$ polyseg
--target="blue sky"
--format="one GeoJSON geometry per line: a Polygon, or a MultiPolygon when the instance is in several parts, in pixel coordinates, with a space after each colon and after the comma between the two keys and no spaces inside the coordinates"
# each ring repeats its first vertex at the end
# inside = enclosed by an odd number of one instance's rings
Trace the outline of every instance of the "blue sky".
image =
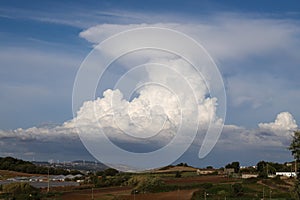
{"type": "MultiPolygon", "coordinates": [[[[137,1],[98,1],[86,3],[78,1],[74,2],[45,1],[41,2],[35,1],[24,2],[20,1],[2,1],[0,22],[1,28],[1,49],[16,49],[22,51],[45,54],[45,56],[65,55],[73,62],[67,72],[63,69],[55,68],[49,64],[43,64],[47,67],[41,67],[39,63],[30,62],[26,65],[39,65],[35,74],[22,63],[18,63],[18,59],[8,60],[2,60],[1,80],[5,83],[9,82],[16,86],[16,84],[45,86],[54,92],[57,90],[57,84],[61,81],[61,90],[66,92],[57,102],[47,101],[48,110],[42,105],[36,105],[32,99],[26,105],[26,114],[30,109],[33,114],[29,117],[20,110],[24,109],[24,103],[18,102],[13,105],[7,93],[7,101],[2,103],[2,111],[6,113],[0,123],[2,129],[12,129],[20,127],[29,127],[46,122],[52,122],[59,123],[70,118],[72,113],[70,108],[71,86],[74,79],[74,75],[80,64],[91,48],[91,44],[78,36],[80,32],[87,28],[97,24],[109,23],[116,24],[169,22],[189,23],[197,21],[209,21],[217,15],[226,13],[247,16],[255,18],[290,20],[298,24],[300,4],[296,1],[291,1],[287,4],[283,1],[255,1],[240,3],[236,1],[230,1],[225,4],[217,1],[189,1],[185,3],[178,1],[163,1],[163,5],[160,1],[143,2],[137,1]],[[49,80],[55,77],[55,81],[47,80],[37,73],[48,73],[49,80]],[[8,112],[15,106],[21,112],[8,112]],[[35,111],[41,109],[46,112],[40,114],[35,111]],[[65,74],[56,77],[58,73],[65,74]]],[[[278,57],[278,55],[258,55],[250,56],[241,61],[230,62],[222,60],[219,67],[225,77],[235,73],[240,73],[255,74],[259,71],[272,74],[277,77],[284,77],[284,81],[292,79],[292,81],[287,81],[283,87],[297,87],[297,63],[289,64],[287,56],[282,59],[281,65],[273,67],[272,56],[278,57]],[[235,69],[237,71],[223,70],[228,65],[245,65],[235,69]],[[288,70],[286,65],[294,65],[288,70]]],[[[230,116],[230,109],[227,118],[228,122],[253,127],[258,122],[253,119],[230,116]]],[[[279,111],[286,110],[285,106],[278,110],[270,113],[269,118],[279,111]]],[[[16,93],[14,98],[24,98],[16,93]]],[[[300,117],[298,113],[293,113],[296,118],[300,117]]],[[[290,112],[294,111],[289,107],[290,112]]],[[[280,54],[285,52],[277,52],[280,54]]]]}
{"type": "MultiPolygon", "coordinates": [[[[300,70],[299,66],[300,60],[299,52],[300,40],[300,3],[296,1],[225,1],[192,1],[56,1],[0,1],[0,39],[1,43],[0,52],[0,129],[4,132],[20,128],[25,129],[55,124],[59,125],[73,118],[72,111],[72,96],[73,84],[78,70],[83,60],[92,49],[94,44],[103,39],[95,37],[97,27],[106,24],[118,25],[111,30],[105,28],[104,38],[131,24],[173,24],[178,30],[190,35],[205,47],[217,63],[224,80],[227,96],[227,113],[225,124],[232,125],[252,131],[258,129],[258,123],[272,123],[280,112],[289,112],[298,124],[300,120],[300,83],[299,78],[300,70]],[[83,35],[85,31],[90,31],[92,35],[83,35]]],[[[222,148],[218,145],[212,153],[218,155],[215,151],[222,148]]],[[[270,159],[281,161],[284,159],[270,157],[270,159]]],[[[16,152],[15,156],[27,157],[16,152]]],[[[208,163],[213,157],[207,157],[208,163]]],[[[282,155],[288,155],[285,150],[282,155]]],[[[7,154],[13,150],[7,150],[7,154]]]]}

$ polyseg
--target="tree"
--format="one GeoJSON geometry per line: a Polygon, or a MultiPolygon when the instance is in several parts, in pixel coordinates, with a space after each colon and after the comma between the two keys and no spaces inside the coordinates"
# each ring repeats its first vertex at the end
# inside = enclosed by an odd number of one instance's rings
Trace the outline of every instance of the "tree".
{"type": "Polygon", "coordinates": [[[298,161],[300,160],[300,131],[298,130],[299,131],[294,131],[294,136],[293,134],[291,145],[290,143],[289,149],[297,162],[298,161]]]}
{"type": "Polygon", "coordinates": [[[104,170],[104,175],[109,176],[114,176],[119,173],[119,171],[115,169],[111,168],[107,168],[109,169],[104,170]]]}
{"type": "Polygon", "coordinates": [[[265,171],[265,167],[267,163],[264,161],[259,161],[256,166],[257,171],[260,172],[264,172],[265,171]]]}
{"type": "Polygon", "coordinates": [[[257,167],[256,167],[258,174],[259,177],[262,178],[268,178],[267,167],[266,167],[268,163],[264,161],[261,161],[257,163],[257,167]]]}
{"type": "Polygon", "coordinates": [[[188,167],[188,164],[186,163],[180,163],[175,166],[179,166],[188,167]]]}
{"type": "MultiPolygon", "coordinates": [[[[295,159],[296,163],[298,163],[299,163],[300,157],[300,131],[298,130],[299,131],[294,131],[294,134],[292,138],[292,141],[288,149],[290,150],[295,159]]],[[[295,184],[295,193],[296,199],[300,199],[300,180],[299,173],[295,174],[297,175],[297,180],[295,184]]],[[[297,164],[296,165],[297,173],[299,171],[297,168],[298,168],[297,164]]]]}
{"type": "Polygon", "coordinates": [[[256,172],[256,168],[255,168],[251,166],[249,167],[248,167],[241,169],[240,170],[241,173],[255,174],[256,172]]]}
{"type": "Polygon", "coordinates": [[[233,168],[235,173],[238,173],[240,169],[240,163],[236,161],[237,162],[233,162],[231,163],[226,165],[225,168],[229,169],[227,168],[233,168]]]}
{"type": "Polygon", "coordinates": [[[176,171],[175,178],[180,178],[182,176],[180,171],[176,171]]]}

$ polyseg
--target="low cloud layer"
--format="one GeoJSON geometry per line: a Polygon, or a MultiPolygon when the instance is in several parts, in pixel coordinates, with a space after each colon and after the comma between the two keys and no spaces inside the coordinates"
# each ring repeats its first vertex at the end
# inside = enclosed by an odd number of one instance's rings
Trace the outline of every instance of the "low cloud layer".
{"type": "Polygon", "coordinates": [[[297,130],[298,126],[297,126],[296,122],[291,114],[287,112],[283,112],[278,114],[274,122],[266,123],[259,123],[257,129],[246,129],[242,127],[234,126],[225,126],[223,132],[223,139],[219,142],[223,142],[229,144],[237,144],[238,148],[242,144],[253,148],[262,147],[273,147],[282,148],[282,150],[286,149],[292,139],[293,131],[297,130]]]}
{"type": "MultiPolygon", "coordinates": [[[[219,166],[233,159],[240,160],[245,164],[252,164],[261,159],[282,162],[289,160],[287,156],[290,154],[285,151],[291,140],[293,130],[296,130],[298,126],[290,113],[285,112],[278,114],[274,122],[259,124],[257,129],[248,129],[233,125],[225,125],[220,138],[214,150],[204,160],[197,162],[194,157],[190,158],[190,149],[182,156],[182,160],[201,166],[205,166],[209,163],[214,165],[219,166]],[[217,157],[224,157],[217,162],[214,158],[217,157]],[[246,161],[242,155],[247,154],[248,158],[246,161]]],[[[0,143],[2,156],[16,156],[31,160],[32,159],[41,159],[45,160],[50,159],[59,160],[86,159],[90,160],[93,159],[86,150],[77,134],[76,128],[70,126],[72,120],[62,125],[51,128],[47,127],[20,129],[9,131],[0,131],[0,137],[1,141],[0,143]]],[[[112,141],[124,149],[137,152],[148,152],[162,147],[168,140],[172,139],[174,132],[165,130],[156,140],[148,143],[142,140],[129,140],[120,129],[112,128],[107,126],[105,131],[111,136],[112,141]]],[[[193,146],[195,152],[199,150],[199,145],[193,146]]],[[[101,103],[100,100],[95,100],[94,104],[101,103]]],[[[82,107],[87,109],[87,106],[82,107]]]]}

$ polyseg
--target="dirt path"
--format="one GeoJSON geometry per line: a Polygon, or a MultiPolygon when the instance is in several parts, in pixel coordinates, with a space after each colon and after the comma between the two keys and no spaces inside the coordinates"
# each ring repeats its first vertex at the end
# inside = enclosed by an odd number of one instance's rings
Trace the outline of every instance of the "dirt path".
{"type": "Polygon", "coordinates": [[[263,180],[260,180],[256,182],[259,184],[267,187],[268,187],[275,190],[275,189],[279,189],[272,186],[266,184],[261,181],[263,180]]]}
{"type": "Polygon", "coordinates": [[[275,185],[269,185],[265,183],[262,182],[262,180],[258,181],[257,182],[257,183],[267,187],[273,190],[279,190],[283,192],[287,192],[285,191],[289,189],[289,187],[287,186],[283,186],[277,185],[279,186],[275,185]]]}

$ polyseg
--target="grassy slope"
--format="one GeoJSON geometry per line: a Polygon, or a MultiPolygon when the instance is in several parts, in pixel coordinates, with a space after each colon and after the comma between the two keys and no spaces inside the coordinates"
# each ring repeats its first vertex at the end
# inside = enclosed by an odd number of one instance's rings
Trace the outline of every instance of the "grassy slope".
{"type": "Polygon", "coordinates": [[[8,178],[12,178],[17,176],[22,177],[38,176],[42,176],[39,174],[31,174],[19,172],[12,171],[6,170],[0,170],[0,180],[3,180],[8,178]]]}

